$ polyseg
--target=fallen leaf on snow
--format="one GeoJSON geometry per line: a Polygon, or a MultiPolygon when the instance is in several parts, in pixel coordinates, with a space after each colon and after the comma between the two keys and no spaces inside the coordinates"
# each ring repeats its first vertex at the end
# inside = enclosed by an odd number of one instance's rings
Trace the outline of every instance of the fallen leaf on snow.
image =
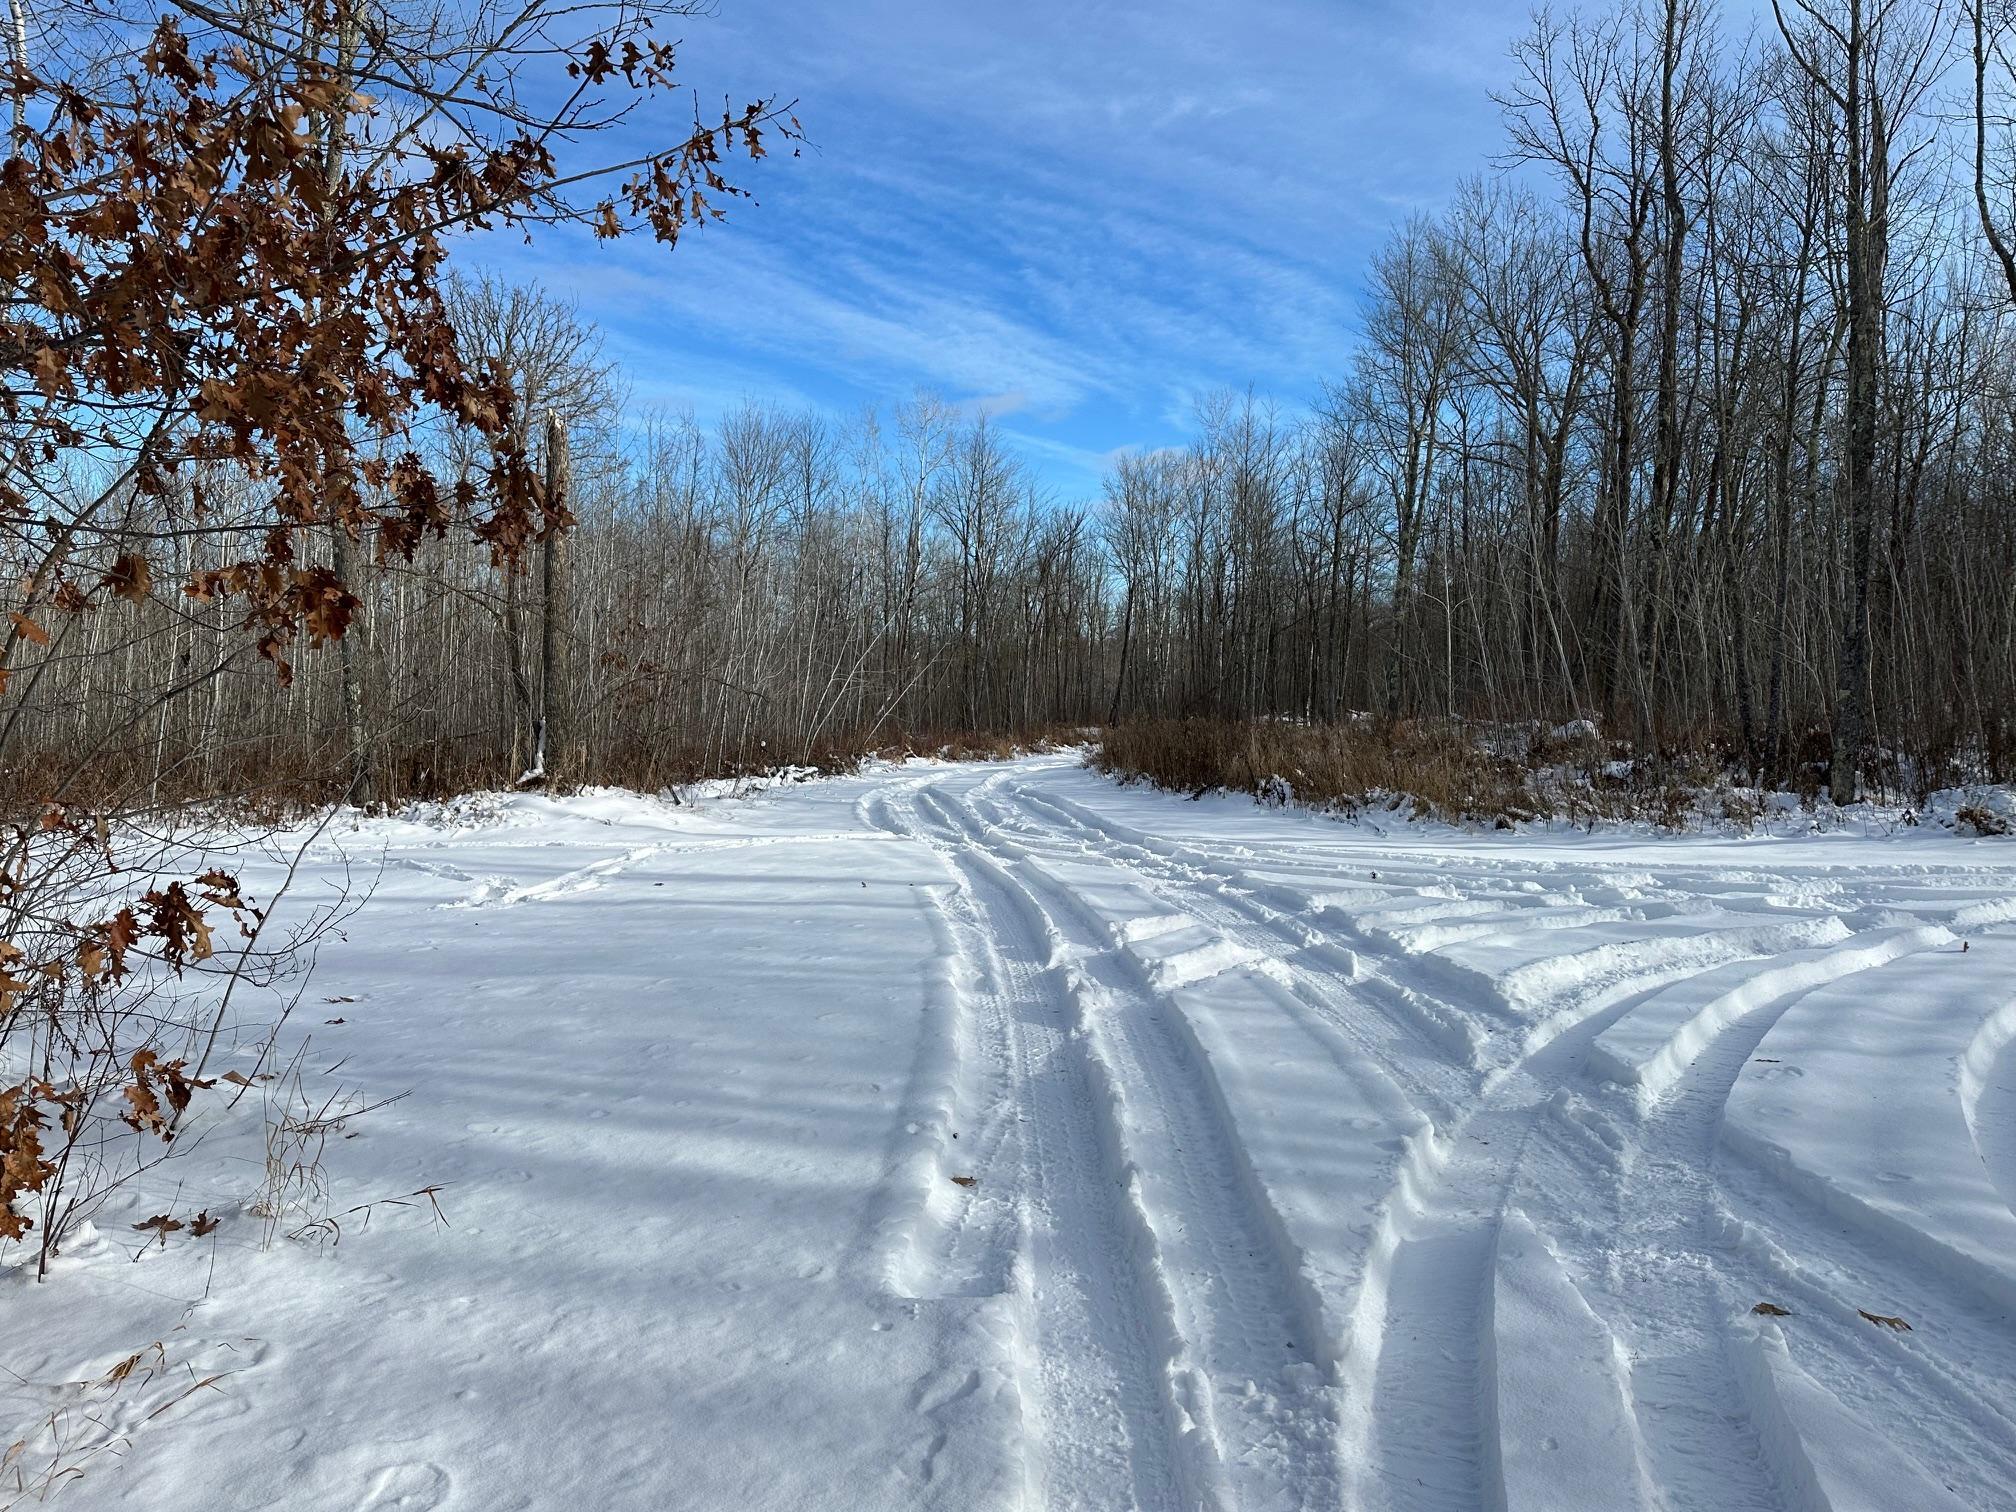
{"type": "Polygon", "coordinates": [[[131,1226],[138,1231],[148,1231],[158,1235],[164,1247],[167,1235],[186,1227],[183,1223],[166,1214],[160,1214],[131,1226]]]}

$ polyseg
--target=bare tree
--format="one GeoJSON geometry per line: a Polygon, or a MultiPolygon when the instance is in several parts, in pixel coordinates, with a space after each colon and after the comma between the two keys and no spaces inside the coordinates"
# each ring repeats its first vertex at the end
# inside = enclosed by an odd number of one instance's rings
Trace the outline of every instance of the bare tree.
{"type": "Polygon", "coordinates": [[[1773,0],[1774,13],[1792,61],[1838,113],[1845,199],[1841,249],[1845,268],[1846,380],[1844,427],[1847,437],[1840,476],[1849,536],[1849,579],[1837,669],[1831,787],[1836,803],[1852,802],[1869,731],[1868,615],[1879,480],[1879,397],[1888,307],[1887,279],[1895,192],[1914,151],[1898,142],[1941,70],[1947,27],[1940,5],[1903,0],[1789,0],[1773,0]]]}

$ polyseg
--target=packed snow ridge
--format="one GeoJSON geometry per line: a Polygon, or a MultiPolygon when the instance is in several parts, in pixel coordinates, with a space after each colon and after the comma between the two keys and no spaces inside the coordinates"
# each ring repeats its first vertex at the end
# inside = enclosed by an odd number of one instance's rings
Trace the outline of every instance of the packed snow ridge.
{"type": "Polygon", "coordinates": [[[228,1128],[120,1197],[44,1286],[6,1277],[2,1441],[108,1446],[60,1496],[71,1507],[200,1508],[1247,1509],[1989,1509],[2011,1505],[2016,1448],[2016,843],[1931,833],[1767,839],[1375,834],[1313,816],[1121,787],[1055,755],[992,765],[917,764],[681,805],[615,794],[514,798],[332,828],[314,843],[296,895],[370,883],[370,897],[320,953],[307,1064],[371,1098],[412,1094],[355,1122],[327,1153],[330,1212],[435,1186],[447,1226],[417,1206],[268,1248],[240,1210],[255,1160],[228,1128]],[[143,1245],[130,1223],[168,1206],[228,1215],[212,1238],[143,1245]],[[76,1386],[154,1340],[167,1367],[101,1402],[76,1386]]]}

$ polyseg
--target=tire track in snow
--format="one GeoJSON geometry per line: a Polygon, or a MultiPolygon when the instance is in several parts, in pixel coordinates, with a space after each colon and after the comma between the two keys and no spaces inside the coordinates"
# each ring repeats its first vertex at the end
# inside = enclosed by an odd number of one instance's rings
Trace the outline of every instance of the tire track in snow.
{"type": "MultiPolygon", "coordinates": [[[[1657,941],[1570,949],[1491,978],[1415,946],[1411,931],[1391,928],[1395,919],[1468,918],[1480,911],[1534,913],[1531,928],[1559,932],[1563,925],[1542,915],[1563,909],[1565,895],[1519,873],[1492,874],[1493,882],[1523,881],[1538,889],[1489,892],[1487,903],[1457,895],[1444,871],[1414,874],[1412,882],[1381,857],[1376,873],[1394,903],[1354,913],[1324,904],[1317,911],[1328,929],[1261,901],[1236,865],[1212,860],[1207,850],[1157,838],[1152,845],[1071,800],[1019,790],[1017,795],[1078,831],[1087,847],[1122,847],[1151,873],[1165,878],[1229,931],[1258,927],[1301,976],[1303,997],[1346,1032],[1358,1029],[1368,1055],[1385,1053],[1359,1029],[1367,1005],[1423,1042],[1430,1059],[1385,1057],[1385,1068],[1449,1123],[1456,1109],[1481,1102],[1493,1079],[1517,1070],[1558,1033],[1657,984],[1686,977],[1707,961],[1758,955],[1781,927],[1794,935],[1798,927],[1774,920],[1768,927],[1711,928],[1706,917],[1678,951],[1657,941]],[[1464,1091],[1452,1098],[1445,1087],[1450,1071],[1475,1071],[1464,1091]]],[[[1523,929],[1513,917],[1494,927],[1492,938],[1516,938],[1523,929]]],[[[1665,921],[1647,927],[1671,930],[1665,921]]]]}
{"type": "MultiPolygon", "coordinates": [[[[1494,1494],[1494,1422],[1487,1420],[1488,1311],[1499,1227],[1530,1136],[1555,1087],[1572,1075],[1586,1042],[1641,995],[1634,991],[1555,1038],[1487,1084],[1441,1085],[1441,1122],[1450,1132],[1437,1160],[1402,1170],[1382,1206],[1364,1279],[1355,1300],[1343,1372],[1347,1389],[1344,1459],[1356,1470],[1353,1505],[1397,1509],[1472,1509],[1489,1504],[1494,1494]]],[[[1199,872],[1159,847],[1131,847],[1145,872],[1158,878],[1223,928],[1261,932],[1286,958],[1304,999],[1365,1042],[1364,997],[1357,991],[1324,992],[1306,959],[1322,934],[1236,890],[1237,871],[1212,865],[1199,872]]],[[[1355,963],[1357,971],[1380,970],[1395,990],[1415,992],[1403,979],[1418,975],[1418,961],[1400,946],[1354,924],[1350,932],[1367,957],[1355,963]]],[[[1089,836],[1115,842],[1094,817],[1025,793],[1017,794],[1089,836]]],[[[1547,907],[1546,895],[1517,893],[1504,901],[1547,907]]]]}
{"type": "Polygon", "coordinates": [[[1977,1153],[2005,1205],[2016,1214],[2016,1000],[2002,1004],[1986,1018],[1972,1040],[1963,1060],[1958,1091],[1964,1116],[1977,1153]]]}
{"type": "MultiPolygon", "coordinates": [[[[1730,1225],[1719,1196],[1726,1182],[1719,1155],[1721,1127],[1729,1095],[1773,1025],[1804,998],[1939,943],[1931,933],[1900,954],[1869,947],[1867,933],[1849,936],[1829,954],[1853,968],[1818,980],[1797,976],[1729,1018],[1657,1096],[1634,1107],[1630,1093],[1611,1094],[1632,1132],[1634,1152],[1603,1199],[1612,1218],[1590,1300],[1630,1345],[1632,1387],[1649,1464],[1673,1511],[1783,1507],[1790,1478],[1743,1408],[1742,1372],[1732,1351],[1746,1347],[1733,1322],[1761,1296],[1743,1297],[1730,1286],[1730,1225]]],[[[1821,1250],[1839,1247],[1831,1235],[1821,1250]]]]}
{"type": "Polygon", "coordinates": [[[1128,873],[1179,910],[1206,922],[1234,941],[1255,948],[1284,977],[1291,991],[1327,1028],[1344,1039],[1441,1124],[1474,1092],[1460,1068],[1447,1063],[1450,1045],[1417,1015],[1368,1002],[1364,993],[1368,961],[1362,950],[1345,950],[1321,930],[1236,890],[1237,874],[1202,869],[1159,851],[1121,838],[1065,804],[1018,786],[1012,792],[1024,816],[1041,813],[1063,830],[1029,830],[1032,837],[1064,842],[1128,873]],[[1407,1047],[1413,1055],[1394,1049],[1393,1040],[1420,1042],[1407,1047]],[[1380,1022],[1368,1024],[1366,1009],[1372,1008],[1380,1022]]]}
{"type": "MultiPolygon", "coordinates": [[[[1476,1463],[1438,1455],[1438,1422],[1451,1400],[1467,1405],[1491,1362],[1487,1300],[1507,1205],[1528,1186],[1535,1147],[1552,1140],[1560,1123],[1576,1121],[1576,1088],[1595,1038],[1676,978],[1663,972],[1608,985],[1520,1061],[1488,1078],[1486,1094],[1453,1129],[1448,1160],[1415,1203],[1389,1212],[1390,1259],[1363,1299],[1367,1341],[1376,1349],[1377,1369],[1361,1418],[1367,1454],[1377,1469],[1384,1507],[1488,1505],[1501,1489],[1492,1483],[1494,1421],[1464,1419],[1463,1447],[1481,1451],[1476,1463]]],[[[1613,1200],[1613,1231],[1603,1237],[1610,1327],[1633,1344],[1632,1401],[1649,1469],[1669,1512],[1783,1508],[1779,1488],[1739,1403],[1707,1201],[1713,1192],[1712,1150],[1725,1088],[1702,1084],[1699,1077],[1662,1105],[1660,1128],[1644,1132],[1627,1170],[1668,1172],[1673,1183],[1651,1192],[1627,1185],[1613,1200]]],[[[1761,1022],[1718,1048],[1732,1081],[1774,1015],[1799,994],[1760,1007],[1761,1022]]]]}
{"type": "Polygon", "coordinates": [[[2016,1341],[2007,1312],[1985,1306],[1969,1293],[1882,1246],[1880,1240],[1767,1183],[1766,1177],[1719,1167],[1713,1218],[1725,1255],[1725,1320],[1740,1314],[1760,1295],[1789,1307],[1794,1317],[1784,1325],[1826,1369],[1826,1388],[1874,1429],[1937,1422],[1942,1472],[1964,1471],[1978,1489],[1972,1500],[1985,1511],[2003,1508],[2016,1460],[2016,1404],[2008,1401],[2008,1382],[2016,1377],[2016,1341]],[[1903,1316],[1914,1323],[1909,1335],[1878,1330],[1860,1315],[1862,1307],[1903,1316]],[[1754,1218],[1768,1215],[1769,1233],[1754,1218]]]}
{"type": "Polygon", "coordinates": [[[1205,1426],[1216,1445],[1214,1477],[1222,1482],[1225,1504],[1252,1509],[1335,1504],[1344,1492],[1331,1378],[1335,1347],[1323,1326],[1321,1302],[1282,1239],[1280,1218],[1270,1209],[1211,1074],[1166,1001],[1138,964],[1114,948],[1098,912],[1064,884],[1033,872],[998,850],[977,813],[934,792],[926,796],[976,855],[1024,898],[1037,928],[1077,957],[1072,980],[1098,1057],[1110,1060],[1120,1136],[1138,1180],[1154,1241],[1158,1273],[1167,1278],[1178,1323],[1176,1371],[1185,1411],[1205,1426]]]}
{"type": "MultiPolygon", "coordinates": [[[[1508,1197],[1566,1223],[1566,1258],[1607,1328],[1636,1346],[1634,1413],[1643,1428],[1645,1461],[1667,1509],[1784,1509],[1793,1495],[1745,1410],[1731,1324],[1757,1296],[1780,1293],[1812,1326],[1835,1386],[1877,1428],[1920,1421],[1949,1423],[1976,1486],[2011,1464],[2011,1413],[1996,1403],[1997,1383],[2016,1377],[2007,1318],[1991,1318],[1931,1288],[1898,1257],[1769,1191],[1767,1230],[1732,1215],[1721,1198],[1733,1175],[1715,1159],[1728,1091],[1776,1018],[1810,990],[1790,976],[1724,1026],[1668,1091],[1642,1114],[1625,1095],[1584,1081],[1588,1046],[1604,1030],[1668,985],[1738,960],[1767,972],[1782,951],[1819,941],[1782,927],[1818,910],[1840,910],[1854,927],[1843,953],[1867,949],[1868,930],[1946,921],[1957,928],[2001,921],[2006,905],[1919,871],[1796,866],[1785,873],[1688,866],[1662,886],[1650,873],[1482,865],[1450,871],[1360,849],[1337,857],[1338,874],[1376,865],[1380,881],[1423,898],[1412,931],[1358,929],[1355,898],[1315,919],[1269,906],[1271,885],[1245,876],[1249,847],[1212,847],[1134,830],[1059,795],[1031,793],[1026,765],[980,784],[1000,845],[1038,857],[1089,853],[1119,867],[1169,904],[1282,965],[1303,1002],[1359,1028],[1362,1042],[1392,1051],[1395,1042],[1367,1024],[1411,1025],[1478,1075],[1428,1084],[1443,1093],[1449,1134],[1441,1167],[1391,1193],[1351,1334],[1345,1461],[1365,1466],[1349,1504],[1377,1508],[1479,1507],[1502,1496],[1485,1375],[1493,1367],[1488,1302],[1508,1197]],[[1492,939],[1478,903],[1494,897],[1516,933],[1517,909],[1566,903],[1636,909],[1729,936],[1673,952],[1654,942],[1572,964],[1563,982],[1544,959],[1528,963],[1531,1003],[1504,1003],[1498,971],[1455,970],[1417,947],[1492,939]],[[1845,1296],[1943,1318],[1972,1342],[1944,1357],[1926,1347],[1931,1335],[1891,1337],[1868,1326],[1845,1296]],[[1445,1026],[1486,1025],[1469,1054],[1445,1026]],[[984,790],[1009,786],[1013,803],[987,804],[984,790]],[[1775,1246],[1781,1233],[1819,1272],[1775,1246]]],[[[1968,1121],[1985,1164],[1998,1168],[2016,1146],[2000,1142],[2005,1114],[2016,1113],[2016,1051],[2004,1033],[1973,1052],[1968,1121]]],[[[1322,861],[1297,853],[1269,859],[1321,884],[1322,861]]],[[[1409,1071],[1429,1060],[1400,1055],[1388,1062],[1409,1071]]]]}
{"type": "Polygon", "coordinates": [[[1542,1045],[1517,1066],[1492,1078],[1484,1095],[1448,1130],[1442,1159],[1425,1180],[1395,1194],[1382,1213],[1367,1285],[1359,1296],[1353,1351],[1359,1358],[1351,1429],[1370,1470],[1366,1505],[1390,1509],[1456,1509],[1495,1505],[1499,1496],[1490,1374],[1495,1368],[1490,1302],[1500,1230],[1536,1139],[1600,1029],[1635,1006],[1640,994],[1608,1005],[1542,1045]]]}
{"type": "MultiPolygon", "coordinates": [[[[1010,1010],[985,944],[985,924],[954,879],[930,898],[927,913],[939,945],[933,978],[928,982],[924,1027],[902,1114],[903,1124],[885,1201],[870,1222],[870,1244],[881,1284],[911,1300],[1003,1295],[1013,1286],[1013,1268],[1023,1243],[1020,1127],[1025,1115],[1018,1099],[1010,1010]]],[[[856,807],[862,821],[893,836],[915,836],[920,828],[912,799],[921,779],[866,794],[856,807]]]]}
{"type": "MultiPolygon", "coordinates": [[[[1356,1501],[1369,1508],[1470,1510],[1501,1496],[1486,1376],[1492,1367],[1488,1295],[1493,1284],[1498,1236],[1532,1142],[1550,1108],[1581,1071],[1590,1044],[1607,1027],[1683,972],[1648,970],[1631,959],[1609,978],[1594,978],[1546,1020],[1546,1032],[1531,1036],[1516,1060],[1493,1069],[1475,1095],[1448,1122],[1443,1158],[1423,1179],[1396,1189],[1385,1205],[1354,1315],[1347,1361],[1346,1460],[1364,1467],[1356,1501]]],[[[1716,1468],[1706,1500],[1672,1504],[1715,1509],[1780,1506],[1760,1445],[1741,1421],[1724,1421],[1719,1432],[1692,1427],[1706,1464],[1716,1468]]],[[[1640,1390],[1683,1413],[1726,1413],[1736,1399],[1734,1372],[1723,1355],[1710,1379],[1668,1380],[1664,1371],[1641,1378],[1640,1390]]],[[[1400,940],[1357,927],[1349,926],[1356,941],[1378,957],[1389,980],[1409,990],[1421,964],[1400,940]]],[[[1265,906],[1226,890],[1237,872],[1220,862],[1205,871],[1220,887],[1187,884],[1195,895],[1222,898],[1221,908],[1252,917],[1265,906]]],[[[1130,843],[1076,807],[1035,798],[1044,811],[1110,842],[1130,843]]],[[[1168,842],[1136,850],[1150,868],[1181,886],[1182,848],[1168,842]]],[[[1681,1494],[1693,1482],[1682,1465],[1672,1479],[1681,1494]]],[[[1725,1310],[1717,1300],[1713,1318],[1719,1331],[1725,1310]]],[[[1707,1181],[1706,1152],[1696,1168],[1707,1181]]]]}
{"type": "MultiPolygon", "coordinates": [[[[1927,1461],[1912,1435],[1901,1435],[1884,1452],[1923,1460],[1924,1467],[1983,1507],[2003,1505],[2016,1461],[2016,1404],[2009,1400],[2008,1383],[2016,1378],[2016,1320],[2008,1310],[2006,1286],[1971,1267],[1966,1250],[1945,1251],[1929,1230],[1904,1230],[1850,1196],[1838,1204],[1820,1187],[1777,1167],[1752,1128],[1734,1139],[1720,1133],[1714,1216],[1733,1261],[1748,1273],[1752,1291],[1781,1291],[1796,1316],[1783,1327],[1830,1393],[1869,1427],[1938,1422],[1942,1430],[1936,1455],[1927,1461]],[[1909,1319],[1911,1332],[1894,1334],[1871,1327],[1862,1309],[1909,1319]]],[[[1903,962],[1905,981],[1872,985],[1842,1002],[1835,983],[1787,997],[1749,1047],[1754,1053],[1775,1047],[1774,1034],[1788,1014],[1822,1011],[1830,1021],[1859,1003],[1911,997],[1910,974],[1954,966],[1960,957],[1932,945],[1915,964],[1903,962]]],[[[1986,1016],[1960,1062],[1957,1088],[1965,1124],[1974,1052],[2009,1031],[2007,1004],[1986,1016]]],[[[1929,1125],[1905,1103],[1896,1108],[1904,1129],[1914,1134],[1929,1125]]],[[[1750,1073],[1740,1063],[1723,1096],[1728,1098],[1744,1075],[1772,1077],[1797,1065],[1750,1073]]],[[[1873,1140],[1857,1150],[1864,1158],[1884,1146],[1873,1140]]]]}
{"type": "MultiPolygon", "coordinates": [[[[1346,1395],[1342,1425],[1343,1461],[1351,1473],[1351,1506],[1465,1512],[1488,1504],[1491,1424],[1485,1421],[1486,1290],[1491,1284],[1497,1231],[1525,1141],[1547,1094],[1529,1084],[1529,1076],[1504,1080],[1488,1100],[1446,1082],[1431,1095],[1441,1109],[1440,1122],[1456,1131],[1437,1159],[1401,1167],[1381,1207],[1363,1281],[1354,1302],[1341,1368],[1346,1395]]],[[[1317,932],[1228,889],[1237,880],[1212,866],[1201,876],[1159,846],[1135,846],[1090,817],[1022,790],[1016,796],[1080,833],[1081,843],[1126,846],[1141,864],[1134,871],[1171,887],[1200,917],[1238,933],[1258,931],[1288,969],[1301,998],[1381,1061],[1362,1020],[1363,999],[1324,992],[1303,959],[1317,932]]],[[[1547,1058],[1566,1059],[1573,1042],[1556,1039],[1547,1058]]]]}
{"type": "Polygon", "coordinates": [[[925,818],[922,804],[905,804],[887,814],[900,833],[929,845],[947,867],[967,926],[963,939],[982,989],[999,1003],[1007,1023],[1021,1152],[1019,1226],[1027,1241],[1016,1278],[1026,1314],[1014,1353],[1045,1508],[1141,1508],[1142,1512],[1215,1506],[1212,1466],[1200,1459],[1201,1442],[1171,1391],[1170,1360],[1176,1342],[1174,1320],[1153,1268],[1152,1246],[1112,1118],[1114,1092],[1087,1047],[1081,1022],[1048,947],[1007,880],[969,850],[957,826],[925,818]]]}
{"type": "Polygon", "coordinates": [[[1783,1492],[1755,1428],[1748,1421],[1731,1348],[1730,1299],[1724,1295],[1718,1226],[1713,1219],[1716,1136],[1726,1095],[1776,1015],[1799,993],[1761,1005],[1713,1041],[1636,1130],[1636,1155],[1612,1200],[1614,1231],[1599,1284],[1606,1302],[1590,1299],[1630,1344],[1632,1394],[1652,1473],[1674,1512],[1784,1508],[1783,1492]]]}
{"type": "MultiPolygon", "coordinates": [[[[1777,1018],[1814,986],[1797,984],[1759,1001],[1714,1038],[1667,1093],[1632,1127],[1631,1153],[1615,1167],[1581,1160],[1578,1173],[1616,1172],[1608,1203],[1611,1221],[1597,1254],[1599,1288],[1586,1296],[1628,1347],[1632,1402],[1648,1470],[1670,1512],[1784,1508],[1784,1484],[1743,1407],[1730,1327],[1732,1316],[1720,1222],[1713,1207],[1717,1185],[1715,1153],[1724,1102],[1749,1058],[1777,1018]]],[[[1563,1195],[1553,1181],[1528,1175],[1535,1144],[1551,1139],[1559,1123],[1575,1119],[1576,1086],[1595,1040],[1675,980],[1672,974],[1647,972],[1630,993],[1592,1012],[1571,1012],[1571,1024],[1491,1082],[1491,1093],[1457,1133],[1458,1146],[1428,1211],[1429,1274],[1446,1262],[1452,1216],[1460,1232],[1462,1194],[1496,1189],[1487,1227],[1496,1234],[1507,1198],[1529,1189],[1558,1202],[1563,1195]],[[1496,1174],[1497,1146],[1509,1135],[1517,1142],[1508,1166],[1496,1174]]],[[[1418,1327],[1419,1310],[1406,1307],[1401,1292],[1411,1259],[1404,1249],[1394,1257],[1394,1296],[1384,1337],[1390,1350],[1397,1332],[1418,1327]]],[[[1861,950],[1850,936],[1840,953],[1868,971],[1890,957],[1861,950]]],[[[1418,1368],[1419,1349],[1399,1368],[1396,1381],[1418,1368]]],[[[1492,1284],[1488,1255],[1479,1271],[1483,1287],[1492,1284]]],[[[1480,1248],[1473,1226],[1468,1254],[1480,1248]]]]}
{"type": "MultiPolygon", "coordinates": [[[[407,856],[387,856],[386,867],[473,885],[472,891],[458,899],[432,905],[435,909],[450,910],[507,907],[565,896],[597,888],[614,876],[651,860],[786,845],[797,846],[822,843],[857,843],[874,837],[845,833],[725,837],[647,844],[601,858],[539,882],[521,884],[504,872],[474,873],[453,864],[407,856]]],[[[535,855],[549,848],[542,842],[500,845],[497,849],[535,855]]]]}

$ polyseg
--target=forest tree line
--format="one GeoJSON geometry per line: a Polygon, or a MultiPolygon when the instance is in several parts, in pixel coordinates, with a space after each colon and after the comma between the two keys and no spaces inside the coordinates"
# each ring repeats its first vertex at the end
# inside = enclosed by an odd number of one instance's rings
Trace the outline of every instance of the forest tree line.
{"type": "MultiPolygon", "coordinates": [[[[623,413],[622,380],[574,312],[537,291],[481,280],[452,285],[445,305],[466,361],[509,382],[511,415],[492,430],[446,427],[423,442],[473,524],[485,489],[520,458],[552,518],[512,571],[481,529],[430,530],[389,550],[341,524],[303,539],[302,561],[326,560],[356,601],[339,642],[293,656],[293,681],[278,691],[241,606],[164,591],[120,594],[17,656],[0,756],[13,772],[67,770],[84,754],[160,798],[329,780],[360,800],[525,780],[641,782],[849,757],[869,748],[1159,716],[1560,722],[1587,717],[1638,753],[1710,752],[1757,781],[1926,786],[2016,767],[2016,152],[2008,8],[1985,0],[1783,0],[1766,26],[1738,32],[1704,0],[1637,1],[1536,18],[1508,61],[1501,159],[1393,235],[1362,275],[1361,322],[1306,405],[1232,391],[1200,401],[1187,446],[1119,456],[1096,500],[1053,498],[994,423],[926,396],[844,420],[747,404],[706,428],[682,416],[623,413]]],[[[153,495],[132,491],[86,550],[105,563],[142,560],[171,588],[243,556],[271,525],[261,481],[195,471],[153,495]]]]}

